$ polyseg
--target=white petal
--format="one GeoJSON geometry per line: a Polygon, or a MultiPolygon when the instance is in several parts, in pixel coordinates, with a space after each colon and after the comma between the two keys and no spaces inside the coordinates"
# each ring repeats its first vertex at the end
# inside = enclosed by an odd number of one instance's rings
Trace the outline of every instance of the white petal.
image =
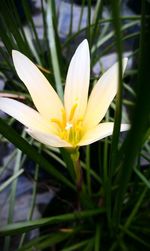
{"type": "Polygon", "coordinates": [[[44,76],[40,71],[26,56],[21,53],[17,51],[13,50],[12,54],[13,58],[13,60],[17,73],[20,78],[24,83],[29,91],[35,105],[37,109],[42,115],[48,119],[55,117],[60,118],[61,114],[61,110],[63,106],[61,101],[57,94],[50,84],[44,76]]]}
{"type": "MultiPolygon", "coordinates": [[[[84,121],[86,126],[89,128],[91,128],[95,126],[102,120],[106,113],[108,108],[115,96],[117,92],[118,80],[118,63],[115,63],[114,65],[105,72],[96,84],[93,89],[89,98],[87,109],[84,121]]],[[[124,73],[127,63],[128,59],[124,57],[123,62],[123,71],[124,73]]]]}
{"type": "Polygon", "coordinates": [[[15,100],[7,98],[0,98],[0,110],[1,110],[6,113],[13,117],[17,120],[23,124],[27,127],[38,130],[47,131],[51,131],[50,124],[45,121],[38,112],[24,104],[15,100]]]}
{"type": "Polygon", "coordinates": [[[89,87],[90,69],[90,61],[89,48],[87,40],[84,40],[78,47],[70,63],[67,75],[65,90],[64,98],[65,108],[67,112],[67,116],[69,117],[70,111],[74,104],[76,103],[78,104],[77,108],[75,112],[75,117],[81,117],[84,115],[87,104],[88,91],[89,87]]]}
{"type": "MultiPolygon", "coordinates": [[[[110,135],[112,135],[113,131],[114,123],[110,122],[106,122],[108,123],[101,123],[94,128],[88,131],[85,134],[81,140],[78,145],[82,146],[83,145],[87,145],[97,141],[106,137],[110,135]]],[[[121,124],[121,130],[119,131],[125,131],[129,129],[131,127],[127,124],[121,124]]]]}
{"type": "Polygon", "coordinates": [[[52,134],[44,133],[34,130],[27,129],[28,134],[34,138],[38,141],[46,145],[54,147],[71,147],[71,145],[67,142],[63,140],[57,136],[52,134]]]}

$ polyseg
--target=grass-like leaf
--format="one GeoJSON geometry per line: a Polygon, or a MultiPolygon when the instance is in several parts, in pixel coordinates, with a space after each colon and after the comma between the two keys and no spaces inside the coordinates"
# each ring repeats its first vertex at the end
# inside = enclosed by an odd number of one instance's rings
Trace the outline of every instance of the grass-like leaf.
{"type": "Polygon", "coordinates": [[[97,209],[86,211],[76,212],[68,214],[60,215],[47,218],[45,218],[37,220],[25,222],[15,223],[16,224],[11,224],[1,227],[0,228],[0,234],[3,235],[13,235],[17,233],[23,233],[28,231],[32,229],[35,229],[42,226],[57,223],[73,221],[77,221],[82,219],[91,217],[99,214],[103,214],[105,211],[105,209],[101,208],[103,209],[97,209]]]}
{"type": "Polygon", "coordinates": [[[148,84],[150,80],[150,74],[149,76],[150,68],[149,60],[150,56],[150,18],[147,18],[150,8],[150,3],[143,1],[142,4],[142,25],[141,30],[140,49],[139,62],[138,81],[138,85],[137,92],[138,90],[137,98],[137,102],[134,110],[134,114],[131,129],[126,142],[126,149],[124,153],[125,155],[122,162],[120,177],[119,182],[119,189],[116,198],[114,212],[114,220],[116,223],[119,222],[122,208],[122,204],[125,192],[127,188],[129,179],[135,164],[135,160],[138,155],[144,139],[146,133],[149,126],[150,104],[150,85],[148,84]]]}

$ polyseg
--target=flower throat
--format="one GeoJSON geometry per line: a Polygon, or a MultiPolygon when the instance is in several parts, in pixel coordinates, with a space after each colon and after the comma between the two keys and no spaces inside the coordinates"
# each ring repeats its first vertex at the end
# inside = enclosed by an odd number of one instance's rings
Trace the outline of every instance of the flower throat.
{"type": "Polygon", "coordinates": [[[74,146],[78,145],[77,144],[80,140],[82,136],[82,123],[83,119],[82,118],[76,119],[74,117],[78,104],[76,102],[72,107],[70,111],[69,117],[67,121],[67,118],[65,109],[62,109],[61,111],[62,115],[62,119],[60,120],[56,118],[52,118],[51,121],[52,122],[56,124],[57,124],[58,128],[58,136],[65,140],[74,146]]]}

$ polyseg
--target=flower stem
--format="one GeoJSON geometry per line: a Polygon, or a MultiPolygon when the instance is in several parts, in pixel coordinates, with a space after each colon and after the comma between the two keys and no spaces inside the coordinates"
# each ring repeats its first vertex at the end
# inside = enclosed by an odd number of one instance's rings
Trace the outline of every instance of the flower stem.
{"type": "Polygon", "coordinates": [[[77,191],[80,192],[81,192],[82,188],[83,179],[82,178],[82,171],[80,163],[80,159],[79,158],[80,154],[78,149],[76,149],[71,153],[71,157],[73,162],[74,169],[76,176],[76,183],[77,191]]]}

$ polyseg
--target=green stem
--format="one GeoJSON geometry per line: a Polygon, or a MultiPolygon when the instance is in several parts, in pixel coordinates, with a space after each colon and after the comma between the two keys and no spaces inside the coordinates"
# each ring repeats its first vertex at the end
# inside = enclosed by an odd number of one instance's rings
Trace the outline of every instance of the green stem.
{"type": "Polygon", "coordinates": [[[79,193],[82,189],[82,172],[81,167],[80,160],[79,158],[80,154],[78,149],[75,149],[71,154],[71,156],[73,163],[75,173],[76,177],[76,184],[77,190],[79,193]]]}
{"type": "Polygon", "coordinates": [[[86,168],[87,173],[86,171],[87,176],[86,174],[87,182],[87,186],[89,195],[93,194],[92,193],[91,186],[91,179],[90,164],[90,149],[89,144],[86,148],[86,162],[87,170],[86,168]]]}

